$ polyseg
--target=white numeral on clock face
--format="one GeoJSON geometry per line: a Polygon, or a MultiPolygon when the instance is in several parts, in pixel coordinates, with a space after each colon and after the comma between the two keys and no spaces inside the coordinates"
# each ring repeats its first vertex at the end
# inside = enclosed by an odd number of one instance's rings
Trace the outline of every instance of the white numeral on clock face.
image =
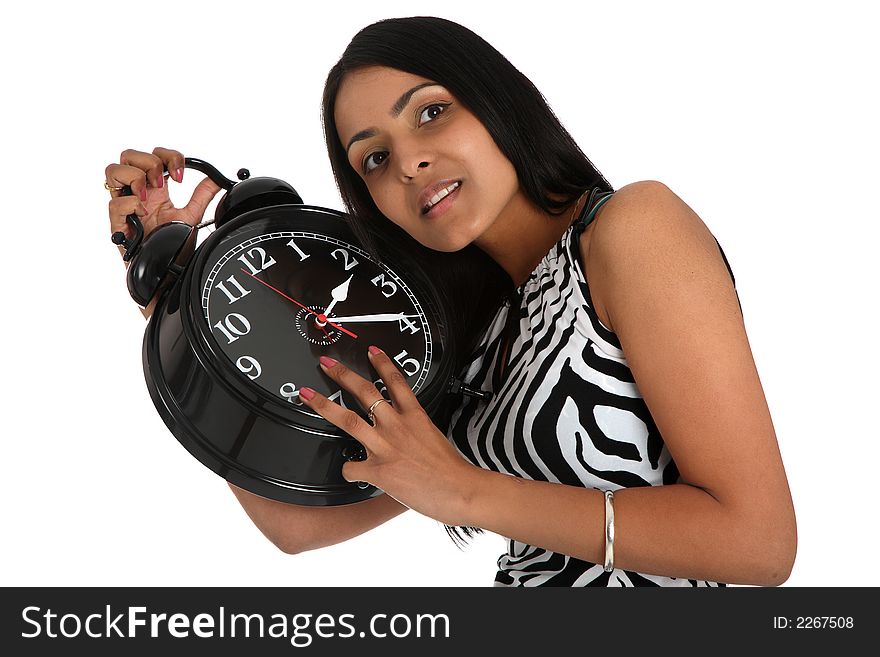
{"type": "Polygon", "coordinates": [[[251,326],[246,317],[238,313],[229,313],[225,319],[217,322],[214,326],[220,330],[226,337],[229,345],[239,338],[237,337],[247,334],[250,330],[251,326]]]}
{"type": "Polygon", "coordinates": [[[281,386],[279,392],[289,402],[299,406],[303,405],[304,402],[299,398],[299,391],[293,383],[288,382],[281,386]]]}
{"type": "Polygon", "coordinates": [[[342,390],[340,390],[335,393],[327,397],[330,400],[336,402],[344,408],[348,408],[347,407],[342,396],[342,390]]]}
{"type": "Polygon", "coordinates": [[[272,257],[267,255],[264,249],[260,247],[254,247],[247,252],[247,255],[242,255],[237,259],[249,268],[251,274],[255,275],[277,262],[272,257]],[[250,256],[259,261],[260,267],[258,268],[253,265],[247,256],[250,256]],[[255,252],[258,257],[254,257],[255,252]]]}
{"type": "Polygon", "coordinates": [[[240,371],[248,375],[251,380],[253,380],[259,377],[261,373],[261,366],[257,360],[250,356],[242,356],[235,362],[240,371]],[[250,374],[255,371],[255,374],[250,374]]]}
{"type": "Polygon", "coordinates": [[[419,372],[421,368],[420,362],[412,358],[406,358],[407,354],[407,350],[403,350],[393,358],[401,367],[407,375],[412,376],[419,372]]]}
{"type": "Polygon", "coordinates": [[[394,282],[390,280],[386,281],[384,273],[381,273],[380,275],[370,280],[375,286],[380,287],[383,295],[387,298],[389,298],[397,292],[398,288],[394,282]],[[387,286],[388,291],[385,290],[387,286]]]}
{"type": "Polygon", "coordinates": [[[292,239],[286,244],[293,248],[297,253],[300,257],[300,263],[311,255],[305,253],[298,247],[293,239],[292,239]]]}
{"type": "Polygon", "coordinates": [[[234,275],[227,279],[231,286],[234,286],[237,290],[238,295],[226,288],[225,282],[221,282],[216,285],[215,288],[220,289],[229,299],[230,304],[240,299],[251,292],[248,290],[244,289],[240,283],[236,280],[234,275]]]}
{"type": "MultiPolygon", "coordinates": [[[[301,407],[304,403],[299,395],[299,389],[292,383],[289,382],[282,385],[279,390],[280,393],[287,401],[301,407]]],[[[342,391],[340,390],[329,396],[328,399],[335,401],[344,407],[347,408],[342,398],[342,391]]]]}
{"type": "Polygon", "coordinates": [[[344,268],[346,272],[351,269],[355,266],[359,264],[358,260],[350,256],[349,252],[345,249],[341,248],[338,248],[331,252],[331,256],[335,259],[339,259],[338,253],[344,260],[344,268]]]}
{"type": "Polygon", "coordinates": [[[412,335],[420,331],[420,327],[408,318],[406,317],[399,320],[400,333],[406,331],[404,330],[409,330],[412,335]]]}

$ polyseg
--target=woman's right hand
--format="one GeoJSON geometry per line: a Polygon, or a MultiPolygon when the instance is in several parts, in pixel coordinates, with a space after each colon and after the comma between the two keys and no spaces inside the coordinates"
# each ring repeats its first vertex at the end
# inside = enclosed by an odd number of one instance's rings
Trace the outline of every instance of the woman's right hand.
{"type": "MultiPolygon", "coordinates": [[[[171,221],[180,221],[196,226],[201,220],[208,205],[221,188],[207,177],[198,184],[186,206],[177,209],[171,201],[164,170],[168,171],[169,177],[179,183],[183,181],[184,157],[179,151],[157,147],[150,153],[128,149],[122,152],[119,163],[112,163],[105,168],[105,180],[110,187],[130,186],[133,193],[129,196],[121,196],[119,191],[111,191],[109,211],[111,234],[121,230],[129,240],[135,235],[126,218],[129,214],[136,213],[144,226],[144,239],[158,226],[171,221]]],[[[120,252],[125,253],[125,248],[120,246],[120,252]]]]}

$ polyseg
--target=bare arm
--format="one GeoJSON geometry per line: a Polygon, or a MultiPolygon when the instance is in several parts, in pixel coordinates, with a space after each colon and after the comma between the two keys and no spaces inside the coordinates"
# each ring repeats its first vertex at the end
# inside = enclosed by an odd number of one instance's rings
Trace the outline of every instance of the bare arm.
{"type": "Polygon", "coordinates": [[[337,544],[364,533],[406,511],[407,507],[385,494],[356,504],[328,507],[308,507],[282,503],[258,496],[229,483],[231,489],[249,517],[265,536],[284,553],[293,554],[337,544]]]}
{"type": "MultiPolygon", "coordinates": [[[[682,476],[675,485],[632,487],[615,491],[615,567],[645,573],[745,584],[778,585],[788,578],[795,558],[797,541],[795,513],[771,418],[752,356],[734,290],[714,240],[698,216],[666,187],[657,183],[640,183],[622,188],[608,204],[590,242],[591,285],[602,290],[605,307],[643,397],[682,476]]],[[[601,491],[539,481],[530,481],[474,469],[469,476],[471,497],[462,521],[527,543],[600,564],[604,561],[604,503],[601,491]]]]}

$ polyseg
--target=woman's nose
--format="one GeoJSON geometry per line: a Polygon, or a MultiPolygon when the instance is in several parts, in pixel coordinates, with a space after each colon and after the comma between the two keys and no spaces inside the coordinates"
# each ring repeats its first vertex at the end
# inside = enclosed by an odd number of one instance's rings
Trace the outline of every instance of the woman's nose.
{"type": "MultiPolygon", "coordinates": [[[[429,166],[429,164],[427,161],[423,161],[418,164],[418,165],[417,169],[421,169],[425,168],[429,166]]],[[[407,179],[411,179],[413,178],[415,174],[410,175],[409,173],[404,174],[407,179]]]]}
{"type": "Polygon", "coordinates": [[[400,171],[405,180],[409,181],[418,174],[420,170],[428,167],[432,157],[426,152],[424,148],[415,143],[410,144],[402,144],[398,147],[397,152],[400,171]]]}

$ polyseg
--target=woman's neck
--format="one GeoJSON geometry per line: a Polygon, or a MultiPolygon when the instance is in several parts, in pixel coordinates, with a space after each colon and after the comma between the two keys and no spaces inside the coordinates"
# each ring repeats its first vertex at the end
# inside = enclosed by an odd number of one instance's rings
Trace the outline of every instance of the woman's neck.
{"type": "Polygon", "coordinates": [[[519,287],[528,280],[530,275],[553,246],[562,236],[571,224],[571,220],[580,210],[585,200],[583,195],[561,215],[553,215],[546,212],[530,201],[523,193],[519,192],[511,201],[498,218],[474,243],[496,261],[509,275],[515,287],[519,287]]]}

